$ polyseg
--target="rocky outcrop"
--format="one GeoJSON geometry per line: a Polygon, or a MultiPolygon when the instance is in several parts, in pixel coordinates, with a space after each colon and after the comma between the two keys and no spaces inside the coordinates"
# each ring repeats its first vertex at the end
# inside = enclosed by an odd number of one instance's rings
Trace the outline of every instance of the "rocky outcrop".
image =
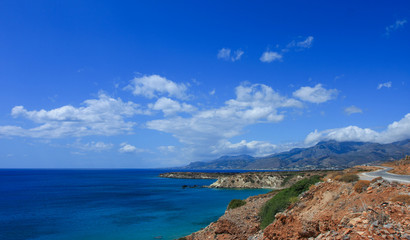
{"type": "Polygon", "coordinates": [[[325,171],[303,171],[299,172],[258,172],[236,173],[211,173],[189,172],[176,172],[161,174],[160,177],[179,178],[204,179],[217,179],[217,181],[211,184],[209,187],[214,188],[263,188],[280,189],[285,188],[290,186],[296,182],[304,178],[309,177],[313,175],[321,175],[325,174],[325,171]]]}
{"type": "Polygon", "coordinates": [[[269,193],[251,197],[248,198],[245,205],[234,209],[227,210],[224,215],[220,217],[217,221],[212,223],[205,228],[184,238],[187,240],[220,239],[229,240],[246,240],[256,234],[260,231],[260,220],[258,214],[259,210],[265,202],[271,198],[276,193],[272,192],[269,193]]]}
{"type": "Polygon", "coordinates": [[[233,175],[237,173],[220,173],[202,172],[171,172],[167,173],[164,173],[159,175],[159,177],[168,178],[187,179],[217,179],[221,177],[233,175]]]}
{"type": "Polygon", "coordinates": [[[269,188],[280,189],[285,187],[286,183],[293,182],[293,181],[285,181],[285,179],[289,180],[293,179],[298,180],[304,177],[298,174],[292,175],[280,174],[272,172],[262,172],[260,173],[244,173],[238,174],[231,176],[220,177],[217,181],[211,184],[210,187],[215,188],[269,188]]]}

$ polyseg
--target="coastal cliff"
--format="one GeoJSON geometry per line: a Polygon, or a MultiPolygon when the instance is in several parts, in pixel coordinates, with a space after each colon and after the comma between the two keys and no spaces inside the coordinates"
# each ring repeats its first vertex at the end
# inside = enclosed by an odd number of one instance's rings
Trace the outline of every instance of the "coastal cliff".
{"type": "Polygon", "coordinates": [[[167,173],[163,173],[159,175],[159,177],[166,178],[186,179],[219,179],[217,178],[234,175],[237,173],[224,173],[200,172],[169,172],[167,173]]]}
{"type": "Polygon", "coordinates": [[[259,240],[282,239],[404,239],[410,239],[410,184],[401,184],[394,182],[390,183],[381,178],[377,178],[371,181],[359,181],[351,176],[362,171],[348,169],[342,172],[331,172],[320,182],[310,186],[308,191],[304,191],[297,197],[291,198],[289,205],[274,215],[272,222],[263,229],[260,212],[271,200],[280,201],[279,193],[296,187],[297,183],[290,188],[280,191],[274,191],[269,193],[251,197],[245,200],[245,204],[234,209],[227,209],[223,216],[203,229],[180,239],[191,240],[211,239],[216,240],[259,240]]]}
{"type": "Polygon", "coordinates": [[[302,171],[298,172],[257,172],[235,173],[214,173],[192,172],[174,172],[161,174],[160,177],[173,178],[180,178],[203,179],[217,179],[217,181],[211,184],[209,187],[214,188],[261,188],[280,189],[288,187],[300,180],[314,175],[321,175],[327,172],[325,171],[302,171]]]}

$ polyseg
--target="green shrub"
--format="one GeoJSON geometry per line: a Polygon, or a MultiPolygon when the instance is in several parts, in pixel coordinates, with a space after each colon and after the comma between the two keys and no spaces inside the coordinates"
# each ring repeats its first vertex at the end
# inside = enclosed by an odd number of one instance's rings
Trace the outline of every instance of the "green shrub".
{"type": "Polygon", "coordinates": [[[297,173],[288,173],[290,174],[286,176],[283,180],[281,184],[282,187],[286,185],[296,174],[297,173]]]}
{"type": "Polygon", "coordinates": [[[290,205],[292,201],[295,201],[295,197],[308,190],[310,186],[320,181],[320,176],[316,175],[306,179],[300,180],[290,187],[282,190],[264,204],[259,214],[261,218],[261,228],[263,229],[273,222],[275,217],[276,213],[280,212],[286,209],[290,205]]]}
{"type": "Polygon", "coordinates": [[[338,180],[344,182],[355,182],[359,180],[359,176],[355,174],[344,174],[346,175],[342,175],[338,180]]]}
{"type": "Polygon", "coordinates": [[[294,197],[289,198],[289,202],[292,204],[297,203],[299,201],[299,197],[296,196],[294,197]]]}
{"type": "Polygon", "coordinates": [[[233,201],[232,199],[228,205],[227,209],[232,209],[237,208],[246,204],[246,201],[238,199],[233,199],[233,201]]]}

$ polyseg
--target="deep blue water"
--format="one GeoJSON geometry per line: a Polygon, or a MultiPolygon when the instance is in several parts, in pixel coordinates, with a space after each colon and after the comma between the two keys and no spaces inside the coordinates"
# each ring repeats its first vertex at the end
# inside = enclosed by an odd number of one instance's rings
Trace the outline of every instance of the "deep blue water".
{"type": "Polygon", "coordinates": [[[0,240],[57,240],[102,240],[175,239],[201,229],[223,214],[230,200],[236,198],[244,199],[249,196],[267,192],[269,190],[239,190],[196,188],[189,188],[183,189],[182,185],[210,185],[215,180],[175,179],[158,178],[157,175],[168,170],[0,170],[0,240]]]}

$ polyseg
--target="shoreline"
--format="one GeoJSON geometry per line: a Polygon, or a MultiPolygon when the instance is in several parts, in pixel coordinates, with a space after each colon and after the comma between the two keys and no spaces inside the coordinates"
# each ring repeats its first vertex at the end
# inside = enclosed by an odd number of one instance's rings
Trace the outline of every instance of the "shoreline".
{"type": "Polygon", "coordinates": [[[206,187],[213,188],[244,189],[281,189],[289,187],[298,181],[315,175],[321,175],[326,174],[330,171],[316,170],[314,171],[295,171],[255,172],[226,173],[202,172],[172,172],[160,174],[159,177],[165,178],[188,179],[215,179],[216,181],[208,186],[206,187]]]}

